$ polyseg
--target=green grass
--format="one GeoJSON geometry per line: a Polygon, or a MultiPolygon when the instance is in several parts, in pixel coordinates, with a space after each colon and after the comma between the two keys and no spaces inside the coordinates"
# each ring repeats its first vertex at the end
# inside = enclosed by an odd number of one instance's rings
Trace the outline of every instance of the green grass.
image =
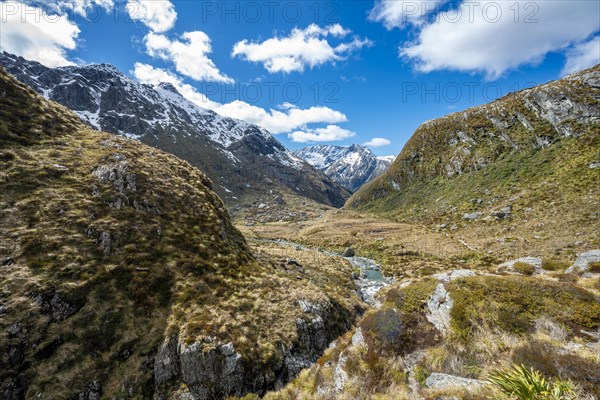
{"type": "Polygon", "coordinates": [[[580,287],[563,282],[544,281],[532,278],[513,276],[496,277],[492,276],[482,276],[456,280],[449,285],[449,291],[455,303],[451,311],[451,326],[455,334],[463,340],[470,340],[478,327],[493,327],[517,334],[524,334],[531,331],[537,318],[547,316],[570,328],[576,334],[581,328],[594,330],[600,328],[600,306],[593,294],[580,287]]]}
{"type": "Polygon", "coordinates": [[[501,390],[505,395],[518,398],[520,400],[567,400],[575,398],[575,387],[571,382],[558,379],[548,379],[539,372],[531,368],[527,368],[523,365],[515,365],[511,368],[504,371],[497,371],[489,375],[488,382],[501,390]]]}

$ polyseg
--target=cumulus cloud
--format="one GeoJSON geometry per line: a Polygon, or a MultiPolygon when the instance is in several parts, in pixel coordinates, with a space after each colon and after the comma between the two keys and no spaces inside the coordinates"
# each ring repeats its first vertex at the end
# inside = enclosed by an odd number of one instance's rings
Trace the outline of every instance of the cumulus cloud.
{"type": "Polygon", "coordinates": [[[307,129],[291,132],[288,136],[292,141],[300,143],[321,142],[326,142],[343,140],[355,136],[355,132],[344,129],[336,125],[329,125],[323,128],[307,129]]]}
{"type": "Polygon", "coordinates": [[[311,24],[305,29],[294,28],[288,36],[271,38],[261,42],[251,42],[246,39],[236,43],[232,51],[232,57],[239,57],[247,61],[260,63],[271,73],[283,72],[288,73],[296,71],[301,72],[307,67],[313,68],[328,63],[345,59],[349,54],[362,48],[372,46],[372,42],[368,39],[355,36],[348,42],[341,43],[334,47],[327,39],[331,37],[341,39],[349,35],[350,31],[337,24],[322,28],[315,24],[311,24]]]}
{"type": "Polygon", "coordinates": [[[578,44],[574,46],[566,52],[566,58],[567,56],[566,64],[562,71],[562,75],[566,75],[575,72],[588,68],[600,63],[600,36],[595,36],[589,40],[578,44]]]}
{"type": "Polygon", "coordinates": [[[320,123],[337,123],[347,121],[347,117],[342,113],[327,107],[319,106],[315,106],[305,109],[295,107],[286,109],[282,111],[272,109],[268,111],[262,108],[238,100],[223,105],[213,110],[222,115],[240,119],[263,127],[275,134],[289,132],[295,129],[309,124],[320,123]]]}
{"type": "MultiPolygon", "coordinates": [[[[91,14],[98,15],[103,11],[110,11],[114,6],[115,0],[54,0],[50,1],[46,0],[25,0],[21,3],[26,3],[30,5],[44,10],[49,13],[62,15],[67,14],[78,14],[86,17],[91,14]]],[[[8,3],[14,3],[14,1],[8,1],[8,3]]]]}
{"type": "Polygon", "coordinates": [[[347,117],[342,113],[327,107],[317,106],[306,109],[301,109],[291,104],[287,103],[280,105],[281,110],[268,110],[238,100],[225,104],[212,101],[189,84],[184,83],[182,78],[172,72],[143,63],[135,63],[132,73],[141,83],[156,85],[163,82],[170,83],[186,98],[200,107],[212,110],[221,115],[246,121],[263,127],[274,134],[288,132],[311,123],[335,123],[347,121],[347,117]]]}
{"type": "Polygon", "coordinates": [[[484,73],[488,79],[496,79],[507,71],[525,65],[534,65],[542,61],[549,52],[568,52],[567,57],[572,59],[564,71],[570,71],[579,59],[582,63],[591,56],[592,44],[582,47],[573,46],[581,42],[600,29],[600,2],[583,0],[530,2],[526,1],[502,2],[485,0],[477,2],[463,0],[458,6],[440,12],[447,0],[418,2],[391,0],[379,0],[371,11],[370,18],[383,23],[388,29],[412,27],[416,29],[416,39],[401,46],[398,54],[413,64],[416,70],[427,73],[438,70],[450,70],[484,73]]]}
{"type": "Polygon", "coordinates": [[[37,61],[49,67],[65,66],[74,64],[66,58],[66,51],[76,49],[77,41],[80,30],[76,24],[68,19],[66,15],[49,14],[40,8],[22,3],[16,2],[1,2],[0,7],[0,29],[2,37],[0,41],[0,50],[15,54],[31,60],[37,61]]]}
{"type": "Polygon", "coordinates": [[[373,21],[382,22],[387,29],[399,28],[408,24],[419,25],[425,22],[426,17],[436,13],[447,0],[423,0],[419,1],[409,0],[380,0],[375,3],[374,7],[370,12],[369,19],[373,21]]]}
{"type": "Polygon", "coordinates": [[[375,147],[379,147],[386,146],[391,144],[391,141],[387,139],[383,138],[372,138],[372,139],[364,143],[363,142],[363,146],[375,147]]]}
{"type": "Polygon", "coordinates": [[[181,37],[184,41],[172,40],[161,34],[149,33],[144,39],[147,52],[150,56],[172,62],[179,73],[196,80],[212,82],[233,83],[233,79],[221,73],[214,63],[208,56],[212,51],[210,38],[204,32],[198,31],[192,32],[185,32],[181,37]]]}
{"type": "Polygon", "coordinates": [[[160,33],[170,30],[175,24],[177,17],[174,5],[168,0],[127,0],[126,9],[131,19],[141,22],[154,32],[160,33]]]}

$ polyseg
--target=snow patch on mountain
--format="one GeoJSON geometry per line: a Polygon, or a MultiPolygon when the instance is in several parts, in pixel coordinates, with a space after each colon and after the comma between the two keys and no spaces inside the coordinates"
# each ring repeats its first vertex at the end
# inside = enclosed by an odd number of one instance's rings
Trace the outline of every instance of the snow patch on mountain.
{"type": "Polygon", "coordinates": [[[355,191],[361,186],[383,173],[391,164],[396,156],[375,156],[369,148],[358,145],[344,146],[322,145],[318,145],[304,148],[293,153],[316,168],[322,171],[333,180],[350,190],[355,191]]]}

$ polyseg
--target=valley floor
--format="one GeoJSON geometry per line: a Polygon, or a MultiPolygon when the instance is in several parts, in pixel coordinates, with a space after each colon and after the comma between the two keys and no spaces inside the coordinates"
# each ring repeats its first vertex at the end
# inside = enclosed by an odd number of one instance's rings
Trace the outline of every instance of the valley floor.
{"type": "MultiPolygon", "coordinates": [[[[278,391],[266,394],[267,399],[530,399],[597,399],[600,395],[600,277],[595,273],[600,263],[591,262],[592,273],[564,273],[577,259],[577,254],[562,253],[559,259],[551,251],[517,263],[502,264],[510,257],[481,249],[485,238],[477,236],[477,231],[457,235],[423,226],[396,222],[348,210],[324,209],[311,213],[309,218],[262,221],[247,214],[237,220],[237,225],[254,249],[279,257],[290,265],[310,265],[313,271],[326,270],[328,277],[343,258],[334,254],[368,257],[376,261],[389,282],[376,296],[377,300],[358,320],[354,328],[332,343],[317,363],[303,371],[295,380],[278,391]],[[490,377],[516,367],[514,375],[527,375],[528,367],[548,378],[545,382],[559,393],[554,397],[511,397],[501,386],[488,384],[490,377]]],[[[355,278],[365,271],[351,270],[355,278]]]]}

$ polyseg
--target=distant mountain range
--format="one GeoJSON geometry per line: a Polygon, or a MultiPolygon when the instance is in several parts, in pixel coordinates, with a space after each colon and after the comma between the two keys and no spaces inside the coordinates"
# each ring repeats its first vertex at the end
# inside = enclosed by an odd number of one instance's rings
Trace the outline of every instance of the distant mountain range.
{"type": "Polygon", "coordinates": [[[155,87],[140,83],[124,75],[111,65],[105,64],[52,68],[3,52],[0,56],[0,65],[19,80],[28,85],[48,99],[56,101],[72,110],[85,122],[96,129],[135,139],[178,156],[204,171],[214,183],[214,190],[228,205],[259,199],[266,195],[265,187],[269,188],[269,195],[281,192],[289,192],[326,204],[338,207],[343,205],[350,194],[342,187],[289,151],[265,129],[242,121],[221,116],[212,111],[199,107],[187,100],[170,84],[161,84],[155,87]]]}
{"type": "Polygon", "coordinates": [[[316,168],[322,171],[334,181],[353,192],[369,181],[382,174],[391,164],[396,156],[385,156],[379,157],[374,154],[369,148],[354,144],[350,146],[319,145],[304,148],[294,152],[296,156],[303,159],[316,168]]]}

